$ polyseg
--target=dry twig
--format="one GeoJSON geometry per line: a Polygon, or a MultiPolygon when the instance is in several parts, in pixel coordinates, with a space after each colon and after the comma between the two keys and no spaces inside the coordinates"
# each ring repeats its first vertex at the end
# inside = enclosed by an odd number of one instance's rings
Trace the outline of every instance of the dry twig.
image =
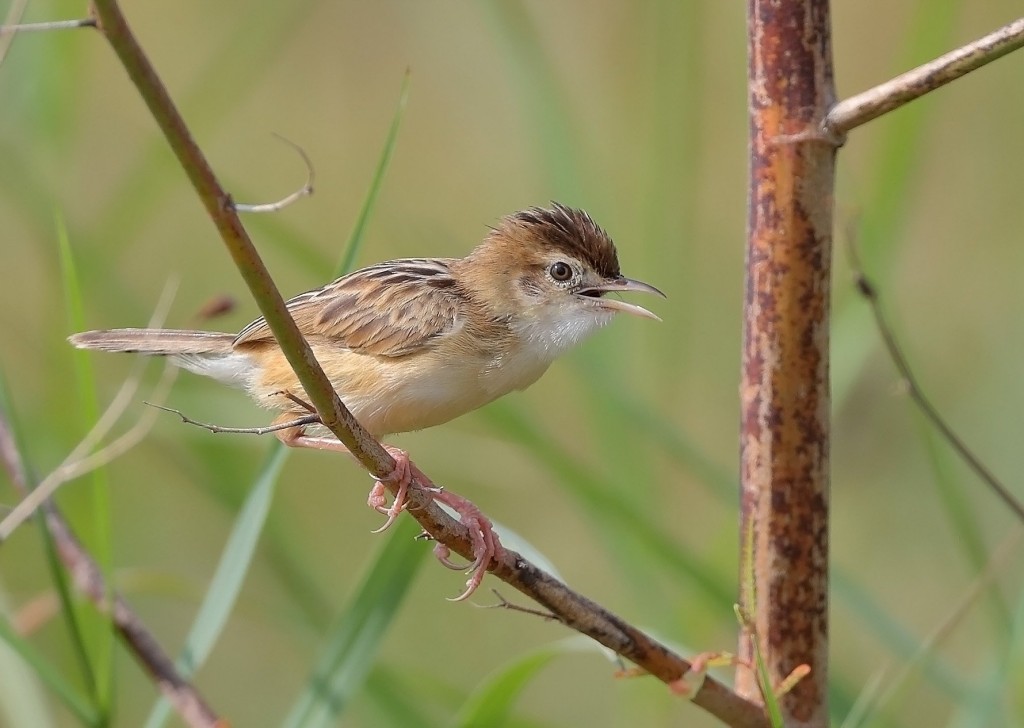
{"type": "MultiPolygon", "coordinates": [[[[153,679],[160,692],[166,697],[185,723],[193,728],[218,728],[224,725],[196,689],[179,674],[172,660],[121,595],[107,587],[100,568],[84,548],[52,501],[46,500],[41,506],[47,528],[53,537],[59,557],[70,574],[77,589],[89,599],[99,611],[109,614],[118,633],[128,648],[153,679]]],[[[33,490],[5,413],[0,411],[0,460],[12,483],[23,495],[28,496],[33,490]]]]}

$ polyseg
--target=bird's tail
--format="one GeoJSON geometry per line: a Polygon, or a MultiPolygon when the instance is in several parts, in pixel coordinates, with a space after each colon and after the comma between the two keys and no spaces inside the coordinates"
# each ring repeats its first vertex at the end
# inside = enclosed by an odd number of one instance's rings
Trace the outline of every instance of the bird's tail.
{"type": "Polygon", "coordinates": [[[229,354],[232,350],[233,334],[191,330],[126,328],[122,329],[97,330],[78,333],[69,337],[69,341],[77,348],[151,355],[208,355],[229,354]]]}
{"type": "Polygon", "coordinates": [[[255,363],[248,354],[233,350],[234,334],[189,330],[127,328],[125,329],[99,330],[78,333],[69,337],[69,341],[78,348],[115,352],[136,353],[155,356],[170,356],[173,364],[198,374],[211,377],[229,385],[250,388],[256,373],[255,363]]]}

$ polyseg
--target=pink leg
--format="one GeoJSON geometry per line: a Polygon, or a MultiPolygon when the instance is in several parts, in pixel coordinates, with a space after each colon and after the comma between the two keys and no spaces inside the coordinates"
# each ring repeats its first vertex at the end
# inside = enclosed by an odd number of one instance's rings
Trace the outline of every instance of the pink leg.
{"type": "MultiPolygon", "coordinates": [[[[461,601],[467,599],[480,585],[492,560],[500,558],[504,551],[489,519],[469,500],[436,486],[409,460],[406,453],[398,451],[408,463],[411,473],[420,484],[430,488],[433,500],[447,506],[458,514],[460,523],[466,527],[473,547],[474,561],[467,566],[460,566],[449,561],[450,551],[444,544],[436,543],[433,553],[444,566],[458,570],[467,569],[472,572],[463,593],[449,601],[461,601]]],[[[389,452],[396,456],[390,447],[389,452]]]]}
{"type": "MultiPolygon", "coordinates": [[[[434,552],[439,561],[448,568],[459,570],[468,569],[472,571],[464,592],[450,601],[464,601],[478,588],[492,560],[501,556],[503,549],[490,521],[471,501],[436,486],[410,460],[407,453],[401,449],[385,445],[386,449],[395,461],[395,470],[386,478],[376,481],[368,496],[368,505],[388,517],[384,525],[372,533],[379,533],[389,528],[406,506],[408,489],[414,478],[424,490],[428,491],[434,500],[447,506],[458,514],[460,523],[467,528],[473,548],[474,560],[467,566],[456,565],[449,560],[450,550],[441,543],[435,545],[434,552]],[[384,481],[397,484],[398,491],[391,506],[387,507],[387,493],[384,481]]],[[[286,446],[350,453],[346,447],[335,438],[307,436],[294,430],[284,430],[277,435],[286,446]]]]}
{"type": "MultiPolygon", "coordinates": [[[[385,524],[371,533],[380,533],[389,528],[405,507],[408,490],[411,480],[408,457],[405,452],[389,446],[385,446],[396,462],[395,470],[387,477],[376,481],[368,496],[367,505],[388,517],[385,524]],[[387,508],[387,492],[384,481],[396,483],[399,490],[391,506],[387,508]]],[[[281,431],[277,436],[288,447],[302,448],[340,452],[351,455],[350,451],[339,441],[332,437],[312,437],[294,429],[281,431]]]]}

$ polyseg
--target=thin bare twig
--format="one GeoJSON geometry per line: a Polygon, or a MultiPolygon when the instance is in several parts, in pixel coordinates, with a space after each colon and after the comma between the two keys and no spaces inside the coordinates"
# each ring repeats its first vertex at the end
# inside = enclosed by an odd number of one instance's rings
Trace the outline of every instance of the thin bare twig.
{"type": "MultiPolygon", "coordinates": [[[[109,463],[139,443],[150,430],[155,420],[155,413],[145,412],[129,430],[98,451],[89,453],[90,447],[86,447],[98,432],[105,433],[102,420],[112,413],[120,415],[131,398],[124,400],[121,393],[137,388],[137,382],[127,380],[101,419],[58,467],[49,474],[18,503],[0,522],[0,544],[4,543],[18,527],[34,514],[36,510],[64,484],[109,463]]],[[[169,364],[165,368],[156,392],[160,399],[166,396],[178,370],[169,364]]]]}
{"type": "Polygon", "coordinates": [[[884,663],[875,671],[857,697],[839,728],[856,728],[864,723],[867,715],[880,715],[884,706],[903,689],[928,655],[934,653],[970,612],[971,608],[994,581],[1000,570],[1006,566],[1019,547],[1024,535],[1018,530],[1005,538],[996,548],[983,569],[942,619],[921,640],[916,651],[897,668],[892,662],[884,663]]]}
{"type": "Polygon", "coordinates": [[[150,407],[177,415],[183,423],[196,426],[214,433],[245,434],[262,435],[293,428],[320,423],[319,415],[314,414],[305,416],[286,422],[264,427],[225,427],[198,421],[187,416],[179,410],[150,402],[144,402],[150,407]]]}
{"type": "MultiPolygon", "coordinates": [[[[130,430],[100,450],[92,452],[120,419],[132,401],[140,384],[145,362],[139,359],[132,375],[128,377],[104,412],[90,430],[57,467],[22,499],[0,523],[0,545],[51,496],[65,483],[108,463],[139,443],[156,420],[152,412],[144,413],[130,430]]],[[[172,281],[165,288],[149,322],[149,328],[157,327],[165,319],[176,289],[176,282],[172,281]]],[[[166,397],[177,374],[177,369],[167,364],[155,391],[156,398],[161,400],[166,397]]]]}
{"type": "Polygon", "coordinates": [[[535,616],[547,621],[562,621],[556,614],[518,605],[509,601],[496,589],[491,589],[492,592],[498,600],[498,604],[486,605],[479,605],[485,609],[503,609],[535,616]]]}
{"type": "Polygon", "coordinates": [[[992,33],[866,91],[839,102],[831,108],[821,124],[821,128],[826,137],[842,138],[847,132],[913,100],[945,85],[1007,54],[1024,46],[1024,18],[1020,18],[992,33]]]}
{"type": "Polygon", "coordinates": [[[9,7],[3,25],[0,25],[0,64],[1,66],[6,57],[13,42],[16,30],[7,31],[8,28],[17,28],[28,4],[28,0],[14,0],[9,7]]]}
{"type": "MultiPolygon", "coordinates": [[[[158,688],[186,723],[194,728],[217,728],[224,725],[196,689],[180,676],[172,660],[119,593],[108,591],[100,568],[84,548],[52,501],[46,500],[42,507],[47,527],[53,537],[59,556],[70,574],[76,587],[102,612],[109,614],[115,627],[125,644],[144,668],[153,678],[158,688]]],[[[33,490],[5,413],[0,411],[0,460],[14,486],[26,497],[33,490]]]]}
{"type": "MultiPolygon", "coordinates": [[[[6,22],[0,26],[0,36],[14,35],[27,32],[42,32],[75,29],[87,27],[96,27],[96,21],[93,17],[80,19],[19,24],[6,22]]],[[[28,3],[21,4],[22,8],[28,3]]]]}
{"type": "Polygon", "coordinates": [[[275,132],[274,136],[291,147],[300,155],[307,167],[307,179],[304,185],[299,189],[282,199],[272,203],[258,204],[246,204],[233,202],[234,208],[237,212],[256,213],[276,212],[304,197],[312,195],[315,172],[312,162],[303,148],[275,132]]]}
{"type": "Polygon", "coordinates": [[[969,467],[1003,502],[1006,507],[1020,520],[1024,523],[1024,506],[1011,491],[981,460],[955,432],[924,393],[883,312],[878,291],[863,271],[856,248],[851,239],[849,253],[857,289],[869,304],[883,343],[906,388],[908,394],[924,415],[969,467]]]}

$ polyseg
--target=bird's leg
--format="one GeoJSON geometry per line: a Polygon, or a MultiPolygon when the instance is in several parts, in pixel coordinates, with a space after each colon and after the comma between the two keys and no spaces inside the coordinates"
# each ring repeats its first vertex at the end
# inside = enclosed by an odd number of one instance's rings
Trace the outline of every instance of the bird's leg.
{"type": "MultiPolygon", "coordinates": [[[[435,544],[434,555],[448,568],[472,570],[464,592],[451,601],[460,601],[469,597],[481,583],[491,561],[501,555],[503,549],[489,519],[469,500],[436,486],[421,470],[413,464],[405,451],[393,446],[383,445],[395,462],[395,469],[387,476],[376,481],[368,496],[368,505],[388,517],[386,523],[373,533],[385,531],[406,507],[408,490],[414,479],[436,502],[446,505],[458,515],[460,523],[467,529],[472,544],[474,559],[468,566],[457,566],[449,560],[450,550],[442,543],[435,544]],[[396,485],[397,491],[391,506],[386,507],[387,499],[385,482],[396,485]]],[[[340,452],[352,454],[337,438],[305,435],[303,428],[277,431],[277,436],[286,446],[340,452]]]]}
{"type": "MultiPolygon", "coordinates": [[[[395,469],[386,477],[377,479],[368,496],[367,503],[370,507],[387,516],[386,522],[372,533],[380,533],[390,527],[405,507],[411,478],[409,471],[409,458],[405,452],[389,446],[384,446],[395,461],[395,469]],[[387,499],[385,482],[394,483],[398,489],[391,507],[386,507],[387,499]]],[[[335,437],[307,436],[302,428],[279,430],[276,434],[282,443],[289,447],[322,450],[352,454],[347,447],[335,437]]]]}
{"type": "Polygon", "coordinates": [[[504,550],[490,520],[469,500],[435,485],[408,457],[404,451],[389,447],[388,450],[397,461],[401,457],[407,462],[410,473],[420,485],[427,487],[433,500],[447,506],[457,514],[460,522],[467,530],[471,541],[474,560],[467,566],[459,566],[449,560],[450,552],[448,547],[439,542],[435,544],[434,555],[446,567],[458,570],[468,570],[472,573],[466,583],[466,590],[450,601],[461,601],[467,599],[480,585],[492,560],[500,558],[504,550]]]}

